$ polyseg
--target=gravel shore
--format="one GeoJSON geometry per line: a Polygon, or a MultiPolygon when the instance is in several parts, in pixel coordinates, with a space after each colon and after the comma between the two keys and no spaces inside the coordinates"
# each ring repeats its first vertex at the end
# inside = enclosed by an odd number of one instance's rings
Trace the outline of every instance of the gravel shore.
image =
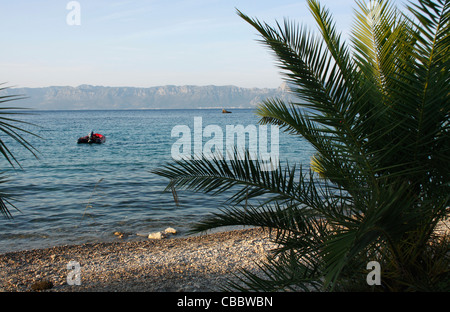
{"type": "MultiPolygon", "coordinates": [[[[252,229],[236,230],[191,237],[167,238],[159,240],[145,239],[141,241],[129,241],[123,240],[113,243],[102,243],[60,246],[44,249],[29,250],[0,254],[0,292],[27,292],[40,291],[40,287],[49,292],[213,292],[222,291],[228,280],[237,280],[235,275],[241,268],[258,273],[258,264],[265,260],[272,250],[278,246],[270,238],[268,233],[259,228],[252,229]],[[78,264],[81,284],[77,285],[75,277],[76,267],[68,265],[72,261],[78,264]]],[[[442,235],[449,232],[449,224],[444,222],[439,226],[438,233],[442,235]]]]}
{"type": "Polygon", "coordinates": [[[258,270],[257,263],[266,258],[269,252],[277,246],[269,239],[268,234],[260,229],[244,229],[183,238],[168,238],[160,240],[148,240],[129,242],[86,244],[16,252],[0,254],[0,291],[9,292],[21,292],[36,291],[38,285],[51,285],[51,288],[44,291],[67,292],[116,292],[184,292],[205,291],[209,292],[220,291],[227,280],[235,278],[234,273],[238,273],[239,269],[258,270]],[[67,266],[71,260],[78,264],[81,284],[76,282],[76,266],[67,266]]]}

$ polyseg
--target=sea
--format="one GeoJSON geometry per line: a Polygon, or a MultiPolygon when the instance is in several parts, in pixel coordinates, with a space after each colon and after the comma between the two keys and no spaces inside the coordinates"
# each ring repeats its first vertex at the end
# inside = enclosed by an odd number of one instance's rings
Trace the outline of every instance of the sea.
{"type": "MultiPolygon", "coordinates": [[[[121,241],[146,239],[137,235],[163,230],[168,227],[176,228],[179,236],[187,236],[192,226],[223,206],[227,196],[217,196],[177,189],[178,206],[171,191],[165,191],[168,181],[152,171],[174,162],[174,145],[182,139],[190,139],[193,145],[200,126],[201,132],[211,126],[222,129],[225,143],[227,126],[252,125],[260,129],[259,118],[252,109],[231,109],[232,113],[223,114],[221,109],[161,109],[157,110],[93,110],[27,111],[23,114],[10,116],[31,124],[16,124],[40,137],[22,134],[38,152],[36,158],[18,143],[1,133],[0,137],[18,160],[22,168],[12,166],[1,156],[1,170],[7,181],[0,184],[0,192],[14,195],[11,202],[17,209],[9,207],[12,217],[8,219],[0,214],[0,253],[51,247],[62,245],[121,241]],[[106,135],[105,144],[77,144],[77,138],[87,135],[92,131],[106,135]],[[178,133],[174,129],[189,129],[191,137],[178,133]],[[114,232],[130,234],[121,240],[114,232]]],[[[303,138],[285,133],[279,130],[278,154],[282,163],[309,165],[314,150],[303,138]]],[[[201,146],[212,139],[202,132],[203,138],[201,146]]],[[[271,128],[267,128],[268,146],[270,151],[271,128]]],[[[224,143],[224,156],[227,151],[224,143]]]]}

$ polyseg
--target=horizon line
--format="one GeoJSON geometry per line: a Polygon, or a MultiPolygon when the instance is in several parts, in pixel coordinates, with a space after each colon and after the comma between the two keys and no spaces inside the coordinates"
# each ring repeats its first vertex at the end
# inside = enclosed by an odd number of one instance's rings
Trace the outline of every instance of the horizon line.
{"type": "MultiPolygon", "coordinates": [[[[124,85],[120,86],[96,85],[92,84],[80,84],[76,86],[72,85],[58,85],[38,86],[34,87],[26,86],[5,86],[6,89],[20,89],[29,88],[33,89],[44,88],[59,87],[63,87],[78,88],[84,86],[98,87],[111,88],[127,88],[146,89],[153,88],[170,86],[179,87],[206,87],[210,86],[219,87],[234,87],[246,89],[277,89],[281,87],[287,83],[283,82],[277,87],[244,87],[232,84],[225,84],[221,85],[209,84],[202,85],[198,84],[173,84],[157,85],[145,87],[139,86],[128,86],[124,85]]],[[[0,83],[3,85],[8,84],[7,83],[0,83]]]]}

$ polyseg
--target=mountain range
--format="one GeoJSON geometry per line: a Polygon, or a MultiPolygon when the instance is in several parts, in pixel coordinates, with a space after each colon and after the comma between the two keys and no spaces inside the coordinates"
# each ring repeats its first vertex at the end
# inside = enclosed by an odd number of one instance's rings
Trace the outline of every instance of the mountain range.
{"type": "Polygon", "coordinates": [[[14,105],[33,109],[52,110],[115,109],[172,109],[225,108],[252,108],[266,98],[275,97],[285,99],[291,98],[287,87],[284,82],[279,88],[243,88],[235,86],[216,86],[212,85],[202,86],[186,85],[182,86],[168,85],[144,88],[134,87],[110,87],[104,86],[82,85],[76,87],[66,86],[55,86],[35,88],[9,88],[1,91],[0,95],[22,95],[27,97],[14,105]]]}

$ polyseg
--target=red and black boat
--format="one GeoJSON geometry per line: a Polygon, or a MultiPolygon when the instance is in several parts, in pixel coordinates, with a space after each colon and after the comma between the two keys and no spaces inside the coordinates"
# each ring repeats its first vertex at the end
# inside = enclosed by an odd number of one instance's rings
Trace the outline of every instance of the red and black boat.
{"type": "Polygon", "coordinates": [[[100,144],[105,142],[106,141],[106,137],[103,135],[98,133],[94,133],[92,131],[89,135],[82,137],[79,138],[77,143],[79,144],[83,143],[92,144],[100,144]]]}

